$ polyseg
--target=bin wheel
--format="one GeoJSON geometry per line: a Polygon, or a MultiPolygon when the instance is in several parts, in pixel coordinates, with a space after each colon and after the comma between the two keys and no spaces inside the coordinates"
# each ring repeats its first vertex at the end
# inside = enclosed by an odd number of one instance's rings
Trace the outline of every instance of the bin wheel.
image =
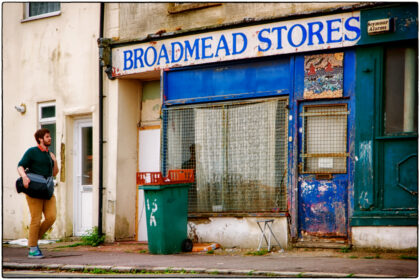
{"type": "Polygon", "coordinates": [[[193,243],[192,240],[187,238],[188,239],[185,239],[182,243],[182,251],[185,252],[191,252],[193,247],[193,243]]]}

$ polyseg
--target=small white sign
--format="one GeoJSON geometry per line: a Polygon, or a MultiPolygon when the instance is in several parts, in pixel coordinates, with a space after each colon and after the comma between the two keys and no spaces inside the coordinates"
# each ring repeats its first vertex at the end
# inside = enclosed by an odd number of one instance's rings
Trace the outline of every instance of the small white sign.
{"type": "Polygon", "coordinates": [[[391,31],[391,19],[387,18],[388,19],[384,19],[368,21],[367,26],[368,30],[368,34],[370,35],[384,33],[391,31]]]}
{"type": "Polygon", "coordinates": [[[318,162],[318,166],[319,168],[332,169],[333,167],[333,158],[319,158],[318,162]]]}

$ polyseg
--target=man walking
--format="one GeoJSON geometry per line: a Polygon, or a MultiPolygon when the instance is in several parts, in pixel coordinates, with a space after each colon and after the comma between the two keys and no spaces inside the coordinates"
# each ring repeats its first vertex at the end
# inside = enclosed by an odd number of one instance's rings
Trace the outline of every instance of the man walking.
{"type": "MultiPolygon", "coordinates": [[[[26,174],[26,171],[47,177],[56,176],[58,172],[57,162],[54,154],[48,151],[48,148],[51,144],[51,137],[50,132],[47,128],[42,128],[37,130],[34,136],[39,146],[32,147],[27,150],[18,164],[18,173],[22,178],[24,187],[28,188],[30,180],[26,174]]],[[[38,246],[38,241],[43,235],[53,224],[56,218],[56,199],[54,195],[48,200],[46,199],[33,198],[27,195],[26,197],[31,217],[31,221],[29,229],[28,247],[30,247],[28,257],[31,258],[42,258],[44,257],[38,246]],[[44,215],[44,220],[41,224],[42,212],[44,215]]]]}

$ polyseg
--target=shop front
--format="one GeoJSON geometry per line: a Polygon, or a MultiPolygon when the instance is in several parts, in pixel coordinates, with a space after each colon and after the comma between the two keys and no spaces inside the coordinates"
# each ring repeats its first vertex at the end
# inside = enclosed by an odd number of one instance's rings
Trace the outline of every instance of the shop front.
{"type": "MultiPolygon", "coordinates": [[[[284,248],[289,243],[302,246],[327,243],[342,247],[352,243],[352,226],[368,226],[354,217],[361,211],[369,211],[373,208],[360,209],[364,202],[360,198],[375,196],[376,189],[362,181],[367,179],[360,174],[375,167],[373,162],[366,162],[360,153],[368,123],[374,116],[360,109],[368,106],[362,99],[363,94],[370,101],[366,85],[360,78],[367,70],[359,68],[367,51],[378,47],[378,41],[368,41],[373,36],[390,36],[381,43],[397,38],[401,41],[417,39],[412,33],[398,30],[398,23],[404,19],[417,17],[417,13],[405,14],[397,19],[390,14],[410,10],[411,5],[387,8],[389,13],[361,11],[254,24],[247,26],[226,27],[199,33],[183,34],[135,43],[112,43],[112,63],[109,67],[111,78],[149,80],[152,72],[160,81],[160,123],[153,137],[139,137],[139,163],[147,161],[146,156],[153,159],[154,166],[165,174],[172,169],[194,169],[196,181],[188,192],[189,234],[194,241],[219,243],[226,247],[256,247],[260,234],[256,221],[263,218],[274,219],[273,229],[284,248]],[[374,33],[368,34],[368,25],[379,19],[393,24],[393,30],[383,31],[378,22],[374,33]],[[360,167],[361,161],[372,165],[360,167]]],[[[417,149],[406,148],[403,157],[393,160],[402,163],[396,180],[414,193],[418,185],[407,174],[416,169],[413,158],[417,158],[417,149]]],[[[417,124],[412,122],[407,135],[391,136],[399,139],[375,139],[382,149],[399,150],[404,148],[397,141],[417,142],[417,124]]],[[[407,104],[416,99],[409,93],[407,104]]],[[[388,151],[384,157],[390,157],[394,152],[388,151]]],[[[402,204],[411,203],[404,196],[402,204]]]]}

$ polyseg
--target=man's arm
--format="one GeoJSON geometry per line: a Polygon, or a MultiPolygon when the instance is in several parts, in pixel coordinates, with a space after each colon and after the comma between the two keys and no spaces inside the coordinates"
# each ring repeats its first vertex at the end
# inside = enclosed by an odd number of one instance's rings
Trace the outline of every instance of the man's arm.
{"type": "Polygon", "coordinates": [[[52,159],[54,163],[53,170],[53,176],[55,177],[58,173],[59,171],[57,161],[55,156],[51,151],[50,153],[51,159],[52,159]]]}
{"type": "Polygon", "coordinates": [[[28,188],[30,181],[30,180],[26,174],[26,173],[23,166],[18,166],[18,170],[17,168],[19,174],[22,178],[24,187],[27,188],[28,188]]]}

